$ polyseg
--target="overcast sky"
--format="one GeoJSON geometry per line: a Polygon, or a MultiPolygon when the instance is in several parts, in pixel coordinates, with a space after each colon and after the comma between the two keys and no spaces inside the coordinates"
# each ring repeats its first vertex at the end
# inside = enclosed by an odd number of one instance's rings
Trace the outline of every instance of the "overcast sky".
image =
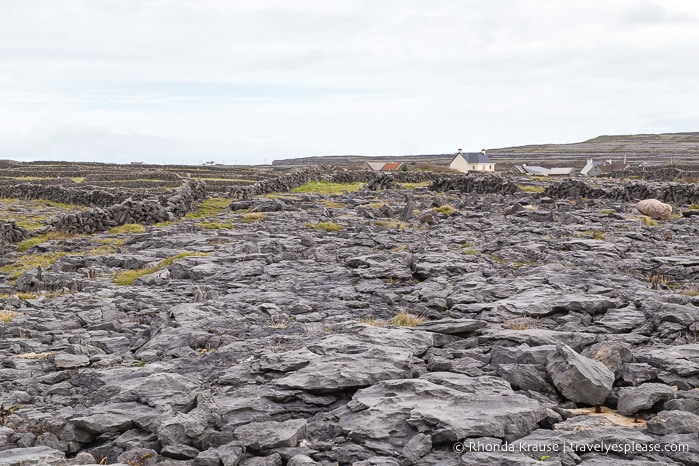
{"type": "Polygon", "coordinates": [[[64,160],[200,164],[204,162],[260,164],[281,158],[333,154],[395,155],[455,152],[461,146],[467,151],[537,143],[576,142],[604,134],[699,131],[699,2],[692,0],[79,0],[0,0],[0,157],[21,160],[64,160]]]}

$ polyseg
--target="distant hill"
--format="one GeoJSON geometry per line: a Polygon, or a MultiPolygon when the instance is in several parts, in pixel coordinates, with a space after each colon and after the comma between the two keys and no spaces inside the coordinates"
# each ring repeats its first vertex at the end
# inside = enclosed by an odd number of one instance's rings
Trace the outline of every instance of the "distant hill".
{"type": "Polygon", "coordinates": [[[531,145],[496,149],[489,149],[488,154],[494,161],[502,163],[543,163],[555,165],[577,165],[584,164],[587,159],[603,160],[611,159],[615,162],[623,162],[625,157],[628,163],[636,163],[643,162],[652,163],[656,162],[680,164],[699,163],[699,131],[690,133],[677,133],[600,136],[580,143],[531,145]]]}
{"type": "MultiPolygon", "coordinates": [[[[623,162],[625,157],[628,163],[650,163],[699,164],[699,132],[685,133],[646,134],[630,135],[604,135],[580,143],[531,145],[494,149],[488,149],[487,153],[501,169],[520,163],[583,167],[587,159],[604,160],[611,159],[615,162],[623,162]]],[[[427,162],[439,165],[449,164],[454,154],[436,154],[434,155],[376,156],[349,155],[308,157],[291,159],[275,160],[272,165],[315,165],[319,164],[338,165],[355,165],[373,161],[427,162]]]]}

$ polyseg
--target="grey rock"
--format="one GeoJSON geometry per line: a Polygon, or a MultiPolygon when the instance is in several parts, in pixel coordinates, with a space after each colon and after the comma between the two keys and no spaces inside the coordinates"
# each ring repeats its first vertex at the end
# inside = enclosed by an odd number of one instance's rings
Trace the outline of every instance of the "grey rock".
{"type": "Polygon", "coordinates": [[[646,429],[649,433],[657,435],[680,434],[696,434],[699,430],[699,416],[690,412],[682,411],[662,411],[647,422],[646,429]]]}
{"type": "Polygon", "coordinates": [[[432,441],[431,436],[423,433],[419,433],[409,440],[408,442],[401,451],[401,455],[411,464],[419,464],[421,458],[431,451],[432,447],[432,441]]]}
{"type": "Polygon", "coordinates": [[[296,455],[288,459],[287,466],[320,466],[322,463],[317,462],[310,457],[305,455],[296,455]]]}
{"type": "Polygon", "coordinates": [[[241,443],[237,442],[231,442],[226,444],[225,444],[218,447],[218,454],[222,462],[223,466],[237,466],[245,454],[245,447],[241,443]]]}
{"type": "Polygon", "coordinates": [[[197,458],[200,452],[199,450],[189,445],[183,444],[170,444],[162,448],[160,454],[163,456],[179,460],[188,460],[197,458]]]}
{"type": "Polygon", "coordinates": [[[157,463],[158,458],[158,454],[155,450],[140,448],[138,449],[133,449],[125,452],[118,456],[118,462],[125,463],[135,466],[151,466],[157,463]]]}
{"type": "Polygon", "coordinates": [[[20,448],[9,449],[0,452],[1,464],[5,466],[25,466],[42,465],[46,464],[51,465],[61,465],[65,464],[65,456],[63,452],[44,446],[38,446],[40,447],[20,448]]]}
{"type": "Polygon", "coordinates": [[[613,373],[603,364],[580,355],[564,344],[557,344],[555,352],[548,357],[546,368],[550,377],[557,389],[568,399],[577,403],[583,403],[591,405],[601,405],[609,395],[615,378],[613,373]]]}
{"type": "Polygon", "coordinates": [[[193,462],[193,466],[221,466],[222,462],[217,448],[212,447],[208,449],[199,453],[193,462]]]}
{"type": "Polygon", "coordinates": [[[61,353],[56,355],[54,359],[54,363],[57,369],[70,369],[88,366],[91,362],[87,356],[73,354],[61,353]]]}
{"type": "Polygon", "coordinates": [[[677,392],[667,385],[655,383],[645,383],[636,387],[626,387],[621,389],[617,406],[618,411],[622,414],[627,415],[634,415],[640,411],[652,409],[658,403],[675,398],[677,392]]]}
{"type": "Polygon", "coordinates": [[[282,466],[283,462],[282,457],[278,453],[274,453],[268,456],[258,457],[252,457],[246,459],[239,464],[242,466],[282,466]]]}
{"type": "Polygon", "coordinates": [[[431,332],[448,334],[453,335],[465,335],[470,334],[487,326],[488,322],[470,319],[440,319],[438,320],[428,321],[417,325],[415,328],[419,330],[423,330],[431,332]]]}
{"type": "Polygon", "coordinates": [[[247,449],[256,451],[269,450],[281,447],[292,447],[296,446],[298,442],[306,437],[306,419],[293,419],[282,422],[273,421],[261,422],[256,422],[238,427],[234,432],[235,436],[240,439],[247,449]]]}

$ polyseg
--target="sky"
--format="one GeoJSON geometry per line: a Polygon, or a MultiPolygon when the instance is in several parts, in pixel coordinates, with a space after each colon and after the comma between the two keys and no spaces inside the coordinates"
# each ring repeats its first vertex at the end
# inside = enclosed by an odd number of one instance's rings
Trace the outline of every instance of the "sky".
{"type": "Polygon", "coordinates": [[[699,1],[689,0],[170,0],[0,0],[0,159],[199,164],[210,162],[233,164],[267,164],[276,159],[322,155],[382,155],[435,154],[545,143],[574,143],[601,135],[699,131],[699,1]]]}

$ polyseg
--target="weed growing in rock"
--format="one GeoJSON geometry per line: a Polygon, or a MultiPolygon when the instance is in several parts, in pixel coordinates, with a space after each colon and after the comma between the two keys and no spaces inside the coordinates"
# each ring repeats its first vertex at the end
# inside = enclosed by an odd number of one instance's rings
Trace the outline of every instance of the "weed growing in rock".
{"type": "Polygon", "coordinates": [[[668,277],[661,275],[656,274],[654,275],[648,274],[646,278],[651,284],[651,289],[657,289],[666,288],[668,284],[668,277]]]}
{"type": "Polygon", "coordinates": [[[0,299],[9,299],[13,297],[16,297],[23,300],[34,299],[38,298],[39,297],[35,294],[26,292],[19,292],[14,294],[6,293],[0,293],[0,299]]]}
{"type": "Polygon", "coordinates": [[[109,234],[121,234],[125,233],[132,234],[145,233],[146,229],[143,225],[137,224],[125,224],[123,225],[114,227],[109,230],[109,234]]]}
{"type": "Polygon", "coordinates": [[[250,212],[252,213],[247,213],[243,215],[242,220],[242,222],[247,224],[256,222],[261,220],[265,217],[262,213],[256,212],[250,212]]]}
{"type": "Polygon", "coordinates": [[[682,294],[686,296],[693,297],[699,296],[699,288],[693,287],[692,287],[685,290],[681,291],[681,295],[682,294]]]}
{"type": "Polygon", "coordinates": [[[364,318],[361,323],[372,326],[377,326],[382,327],[387,325],[388,324],[385,320],[377,319],[374,318],[370,316],[371,317],[364,318]]]}
{"type": "Polygon", "coordinates": [[[57,260],[66,255],[66,252],[54,252],[56,253],[34,254],[27,254],[19,257],[17,260],[10,264],[0,267],[0,272],[7,273],[10,280],[15,280],[27,271],[40,266],[45,269],[54,264],[57,260]]]}
{"type": "Polygon", "coordinates": [[[426,320],[423,316],[413,314],[408,312],[402,311],[395,316],[391,321],[391,325],[397,326],[414,327],[426,320]]]}
{"type": "Polygon", "coordinates": [[[592,239],[604,241],[606,238],[604,232],[599,230],[587,230],[582,232],[585,235],[590,236],[593,238],[592,239]]]}

